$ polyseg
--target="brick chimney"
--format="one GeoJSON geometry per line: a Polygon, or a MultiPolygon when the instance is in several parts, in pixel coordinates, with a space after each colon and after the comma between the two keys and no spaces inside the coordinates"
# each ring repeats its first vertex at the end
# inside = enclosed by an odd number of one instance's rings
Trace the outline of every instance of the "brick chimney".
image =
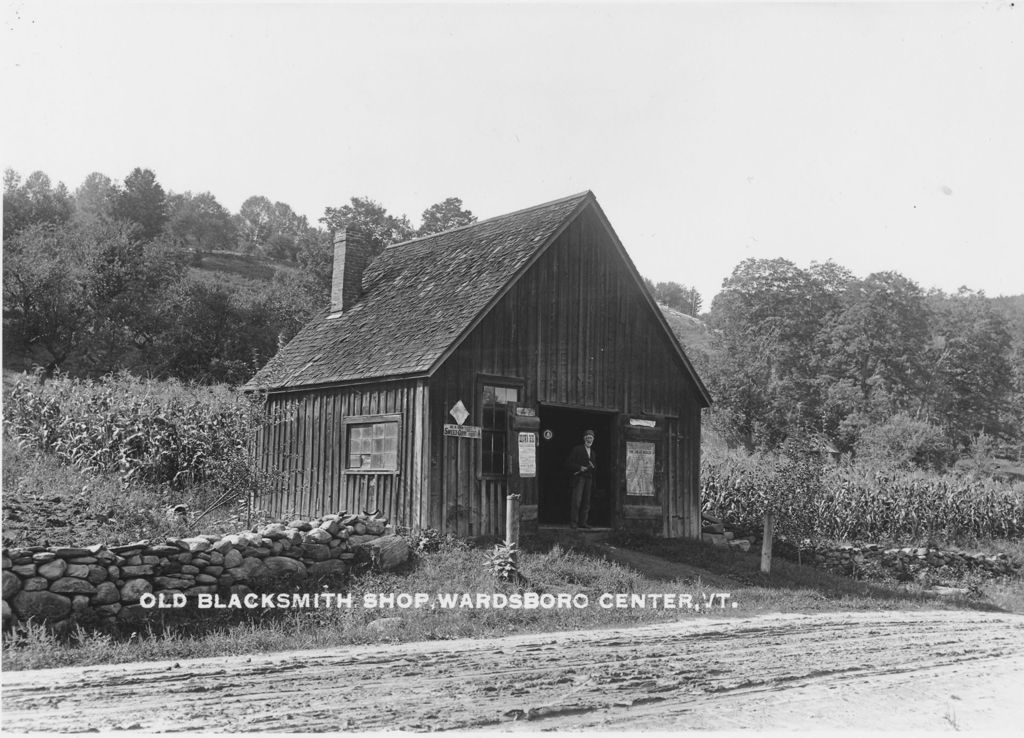
{"type": "Polygon", "coordinates": [[[349,310],[361,297],[363,272],[372,260],[371,247],[363,235],[354,229],[344,228],[336,233],[334,241],[334,257],[331,296],[331,317],[335,317],[349,310]]]}

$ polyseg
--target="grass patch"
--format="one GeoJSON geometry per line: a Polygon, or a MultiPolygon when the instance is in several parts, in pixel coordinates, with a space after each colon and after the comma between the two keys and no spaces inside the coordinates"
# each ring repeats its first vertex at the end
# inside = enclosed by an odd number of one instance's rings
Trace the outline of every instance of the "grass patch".
{"type": "Polygon", "coordinates": [[[400,571],[369,574],[329,591],[351,593],[352,609],[260,610],[227,616],[223,612],[203,611],[187,622],[171,619],[115,634],[77,631],[61,639],[36,626],[5,638],[3,668],[7,670],[235,655],[393,642],[497,637],[512,634],[623,626],[697,618],[748,616],[762,613],[955,608],[998,609],[992,601],[935,598],[911,589],[855,581],[782,560],[774,562],[771,578],[759,574],[756,557],[689,542],[632,537],[626,541],[629,545],[733,579],[739,585],[726,591],[689,576],[671,580],[649,578],[634,569],[606,560],[596,545],[585,543],[566,548],[566,543],[542,538],[527,538],[519,555],[519,570],[527,581],[518,585],[499,582],[487,571],[485,549],[451,541],[442,543],[436,551],[419,554],[400,571]],[[427,592],[436,606],[438,593],[501,594],[509,596],[523,593],[585,595],[589,604],[584,608],[522,609],[473,607],[404,609],[363,607],[364,598],[368,595],[427,592]],[[655,594],[689,594],[701,610],[652,607],[603,608],[599,600],[603,593],[632,595],[655,594]],[[705,606],[713,594],[729,594],[725,608],[705,606]]]}

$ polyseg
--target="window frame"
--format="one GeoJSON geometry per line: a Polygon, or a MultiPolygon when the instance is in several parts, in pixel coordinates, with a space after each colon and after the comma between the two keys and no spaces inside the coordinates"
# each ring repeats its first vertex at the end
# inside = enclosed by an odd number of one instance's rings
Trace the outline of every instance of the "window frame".
{"type": "Polygon", "coordinates": [[[343,472],[347,475],[388,475],[397,476],[401,474],[402,452],[402,416],[398,412],[393,414],[359,415],[345,417],[343,421],[344,429],[342,442],[343,472]],[[351,432],[351,425],[381,424],[386,423],[396,423],[395,469],[375,469],[353,468],[349,467],[351,432]]]}
{"type": "Polygon", "coordinates": [[[476,423],[481,429],[481,436],[477,464],[477,479],[487,479],[492,480],[507,479],[512,472],[508,450],[508,428],[501,429],[501,433],[505,435],[506,443],[503,452],[506,468],[504,473],[485,472],[483,462],[484,457],[483,440],[484,433],[488,430],[484,428],[484,386],[491,386],[516,390],[517,394],[516,406],[522,406],[525,392],[525,380],[517,377],[483,374],[478,374],[476,380],[476,390],[475,395],[478,401],[476,411],[476,423]]]}

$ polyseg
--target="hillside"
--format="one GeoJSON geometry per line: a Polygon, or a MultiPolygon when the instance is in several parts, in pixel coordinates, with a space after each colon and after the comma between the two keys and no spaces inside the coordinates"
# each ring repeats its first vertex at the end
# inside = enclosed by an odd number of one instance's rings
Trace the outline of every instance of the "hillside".
{"type": "Polygon", "coordinates": [[[670,327],[699,372],[705,371],[707,365],[708,357],[713,353],[712,340],[712,331],[702,320],[659,303],[659,307],[670,327]]]}
{"type": "Polygon", "coordinates": [[[196,254],[192,261],[190,273],[194,278],[206,278],[210,277],[227,278],[229,282],[241,279],[259,282],[271,282],[277,273],[284,272],[296,273],[299,268],[295,262],[224,251],[213,251],[196,254]]]}

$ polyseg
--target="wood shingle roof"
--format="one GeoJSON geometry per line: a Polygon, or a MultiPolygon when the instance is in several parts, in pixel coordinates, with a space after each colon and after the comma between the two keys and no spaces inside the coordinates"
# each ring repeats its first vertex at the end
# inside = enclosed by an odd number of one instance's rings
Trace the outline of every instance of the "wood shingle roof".
{"type": "Polygon", "coordinates": [[[277,390],[382,378],[426,374],[508,285],[587,203],[594,202],[592,193],[586,192],[445,232],[389,246],[370,264],[363,276],[363,295],[353,307],[332,319],[328,308],[316,316],[252,378],[245,389],[277,390]]]}

